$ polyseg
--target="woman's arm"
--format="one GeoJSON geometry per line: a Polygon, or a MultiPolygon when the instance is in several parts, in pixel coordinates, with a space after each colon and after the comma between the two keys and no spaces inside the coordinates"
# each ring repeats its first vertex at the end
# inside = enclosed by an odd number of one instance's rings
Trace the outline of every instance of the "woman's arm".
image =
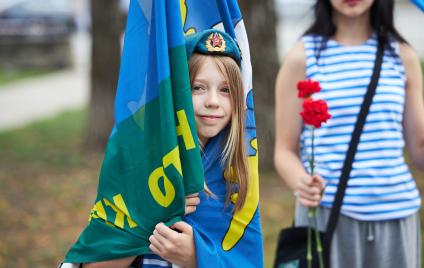
{"type": "Polygon", "coordinates": [[[419,60],[413,49],[408,44],[401,44],[400,49],[400,56],[405,66],[406,80],[406,92],[404,116],[404,133],[407,149],[411,157],[412,163],[419,168],[424,170],[424,112],[423,89],[423,79],[422,72],[419,60]]]}
{"type": "Polygon", "coordinates": [[[274,156],[274,163],[278,173],[292,190],[298,194],[299,201],[304,205],[308,207],[314,207],[318,206],[320,198],[320,194],[324,186],[324,181],[319,175],[311,177],[304,168],[299,156],[299,138],[302,128],[302,121],[299,114],[302,108],[302,100],[297,97],[297,81],[305,79],[305,65],[306,58],[304,46],[301,42],[298,42],[287,56],[277,76],[275,92],[276,100],[276,130],[274,156]]]}

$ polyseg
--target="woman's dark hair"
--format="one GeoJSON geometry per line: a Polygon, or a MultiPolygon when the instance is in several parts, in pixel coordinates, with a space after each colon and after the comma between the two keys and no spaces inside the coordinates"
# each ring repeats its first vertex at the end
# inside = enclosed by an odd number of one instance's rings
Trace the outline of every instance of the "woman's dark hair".
{"type": "MultiPolygon", "coordinates": [[[[370,21],[372,29],[376,34],[379,40],[392,50],[390,43],[390,38],[402,43],[407,43],[394,26],[394,0],[375,0],[371,7],[370,14],[370,21]]],[[[303,35],[313,34],[311,35],[318,35],[323,37],[319,50],[318,55],[321,50],[325,49],[325,45],[329,38],[330,38],[336,33],[336,25],[334,25],[332,18],[332,8],[330,0],[317,0],[313,8],[315,16],[315,20],[303,35]]]]}

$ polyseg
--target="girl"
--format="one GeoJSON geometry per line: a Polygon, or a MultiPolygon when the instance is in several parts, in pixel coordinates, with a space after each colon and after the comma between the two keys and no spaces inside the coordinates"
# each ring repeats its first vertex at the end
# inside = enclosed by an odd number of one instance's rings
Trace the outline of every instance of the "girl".
{"type": "MultiPolygon", "coordinates": [[[[228,34],[215,30],[208,30],[189,36],[186,40],[186,47],[189,60],[189,68],[192,91],[192,96],[197,132],[202,150],[202,157],[205,173],[205,192],[200,193],[200,205],[196,196],[189,198],[187,212],[195,212],[186,218],[184,222],[178,222],[170,228],[162,223],[157,225],[150,239],[150,250],[157,255],[150,254],[141,257],[142,261],[135,264],[144,267],[170,267],[174,264],[184,267],[233,267],[241,262],[244,267],[262,267],[262,247],[258,246],[261,252],[257,252],[257,245],[261,245],[262,241],[259,224],[259,216],[257,212],[244,231],[241,243],[248,245],[224,249],[222,244],[234,213],[240,213],[246,202],[249,186],[248,160],[244,143],[245,110],[244,106],[245,100],[240,69],[241,61],[241,55],[237,44],[228,34]],[[228,171],[224,179],[224,169],[228,171]],[[256,256],[249,261],[253,254],[256,256]]],[[[84,264],[84,267],[128,267],[135,257],[131,257],[124,259],[100,263],[84,264]]]]}
{"type": "Polygon", "coordinates": [[[396,30],[393,23],[394,0],[317,0],[314,8],[315,21],[287,56],[276,80],[276,139],[274,160],[277,171],[296,195],[298,202],[296,210],[295,225],[307,226],[307,207],[319,207],[318,229],[325,230],[345,156],[362,101],[371,77],[377,46],[377,40],[384,40],[385,50],[378,86],[359,143],[337,227],[333,239],[331,253],[331,267],[421,267],[420,228],[418,211],[421,201],[414,181],[403,157],[403,150],[405,143],[413,164],[424,170],[424,109],[422,93],[423,87],[422,75],[418,58],[413,50],[396,30]],[[306,78],[321,82],[322,91],[315,97],[327,100],[333,118],[315,132],[315,152],[316,176],[308,176],[308,160],[311,142],[309,130],[303,126],[299,113],[301,109],[301,100],[297,98],[296,83],[306,78]]]}

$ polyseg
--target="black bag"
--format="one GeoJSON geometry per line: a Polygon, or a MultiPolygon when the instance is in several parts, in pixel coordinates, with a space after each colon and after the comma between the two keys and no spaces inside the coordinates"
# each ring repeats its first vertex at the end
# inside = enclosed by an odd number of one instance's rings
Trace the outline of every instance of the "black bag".
{"type": "MultiPolygon", "coordinates": [[[[307,262],[306,258],[307,252],[307,231],[308,227],[290,227],[292,228],[282,229],[279,234],[276,255],[275,259],[274,268],[288,268],[307,267],[307,262]]],[[[312,267],[319,267],[318,262],[318,255],[316,249],[315,231],[312,227],[312,267]]],[[[325,233],[319,232],[322,245],[324,245],[324,237],[325,233]]],[[[326,267],[329,266],[325,263],[326,267]]]]}
{"type": "MultiPolygon", "coordinates": [[[[346,188],[360,136],[374,95],[376,90],[380,73],[384,51],[385,40],[379,38],[378,47],[372,77],[362,104],[345,159],[336,194],[327,225],[326,232],[319,232],[323,249],[323,257],[325,268],[330,268],[330,256],[331,242],[336,226],[346,188]]],[[[307,227],[296,227],[292,227],[281,230],[278,239],[274,268],[307,268],[307,262],[306,258],[307,252],[307,227]]],[[[312,227],[312,267],[315,268],[319,267],[318,262],[318,255],[316,249],[315,231],[312,227]]]]}

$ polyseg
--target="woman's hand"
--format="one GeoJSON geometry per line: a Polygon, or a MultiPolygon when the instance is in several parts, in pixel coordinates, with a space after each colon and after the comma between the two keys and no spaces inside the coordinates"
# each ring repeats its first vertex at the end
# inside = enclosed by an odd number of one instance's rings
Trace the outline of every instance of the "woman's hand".
{"type": "Polygon", "coordinates": [[[197,264],[193,234],[193,230],[190,225],[182,221],[173,224],[172,229],[161,223],[157,224],[153,233],[149,238],[151,251],[168,261],[179,266],[187,268],[196,268],[197,264]]]}
{"type": "Polygon", "coordinates": [[[185,215],[192,213],[196,211],[196,207],[200,202],[199,194],[198,193],[194,193],[196,194],[193,194],[186,196],[185,207],[185,215]]]}
{"type": "Polygon", "coordinates": [[[297,184],[295,190],[295,194],[301,204],[309,208],[314,208],[318,206],[321,199],[322,195],[325,185],[324,179],[319,175],[315,175],[313,176],[306,176],[300,179],[297,184]]]}

